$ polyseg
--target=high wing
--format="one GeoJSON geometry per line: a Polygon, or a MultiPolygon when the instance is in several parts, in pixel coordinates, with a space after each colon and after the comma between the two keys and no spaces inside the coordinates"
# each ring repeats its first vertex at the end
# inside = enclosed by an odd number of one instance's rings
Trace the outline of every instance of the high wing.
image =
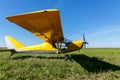
{"type": "Polygon", "coordinates": [[[64,37],[63,35],[63,31],[62,30],[60,17],[59,12],[59,10],[55,9],[50,9],[48,10],[42,10],[34,12],[30,12],[25,14],[23,14],[12,16],[7,17],[8,20],[18,25],[27,30],[31,32],[37,36],[45,41],[59,43],[57,42],[62,42],[64,37]]]}

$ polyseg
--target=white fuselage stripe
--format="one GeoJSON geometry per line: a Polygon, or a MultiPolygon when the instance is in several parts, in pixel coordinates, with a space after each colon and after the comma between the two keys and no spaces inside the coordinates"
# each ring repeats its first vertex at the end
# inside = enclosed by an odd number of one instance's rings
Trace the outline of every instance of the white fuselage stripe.
{"type": "Polygon", "coordinates": [[[59,51],[57,50],[16,50],[16,52],[21,53],[57,53],[59,51]]]}

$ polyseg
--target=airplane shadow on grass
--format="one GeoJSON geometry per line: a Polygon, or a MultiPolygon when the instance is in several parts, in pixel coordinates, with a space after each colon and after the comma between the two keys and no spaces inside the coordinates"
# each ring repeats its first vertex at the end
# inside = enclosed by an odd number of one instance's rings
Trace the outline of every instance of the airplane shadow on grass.
{"type": "MultiPolygon", "coordinates": [[[[115,71],[120,70],[120,67],[116,65],[111,64],[107,62],[100,60],[96,57],[89,57],[85,55],[81,54],[73,54],[72,53],[71,58],[74,60],[86,70],[89,72],[94,72],[92,73],[96,72],[94,73],[102,72],[106,72],[112,70],[110,71],[115,71]]],[[[11,59],[15,60],[22,59],[32,58],[47,59],[64,59],[64,57],[49,57],[41,56],[37,56],[23,55],[25,56],[20,56],[12,57],[11,59]]]]}
{"type": "Polygon", "coordinates": [[[15,60],[22,59],[33,58],[46,59],[64,59],[64,57],[51,57],[39,56],[34,56],[26,55],[24,56],[19,56],[11,58],[11,59],[15,60]]]}
{"type": "Polygon", "coordinates": [[[113,71],[120,70],[120,67],[116,65],[111,64],[104,61],[99,60],[97,57],[89,57],[85,55],[81,55],[83,54],[79,55],[74,54],[70,56],[73,58],[71,59],[73,59],[84,68],[89,72],[94,72],[92,73],[96,72],[94,73],[102,72],[106,72],[110,70],[113,71]]]}

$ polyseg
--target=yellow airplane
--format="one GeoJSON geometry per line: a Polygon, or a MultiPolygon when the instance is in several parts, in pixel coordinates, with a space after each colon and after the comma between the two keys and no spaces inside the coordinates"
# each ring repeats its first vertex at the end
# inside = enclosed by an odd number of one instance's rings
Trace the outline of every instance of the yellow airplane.
{"type": "Polygon", "coordinates": [[[85,37],[83,33],[83,40],[71,41],[67,41],[64,37],[61,25],[59,10],[55,9],[50,9],[48,10],[43,10],[32,12],[27,13],[23,14],[15,15],[16,16],[11,16],[7,17],[8,20],[16,24],[29,31],[38,37],[45,41],[44,43],[36,45],[30,46],[25,46],[10,36],[5,36],[5,39],[8,50],[9,48],[12,51],[11,56],[15,53],[24,53],[22,52],[33,53],[64,53],[65,55],[65,59],[69,59],[71,57],[67,54],[65,53],[81,49],[85,44],[89,44],[85,41],[85,37]]]}

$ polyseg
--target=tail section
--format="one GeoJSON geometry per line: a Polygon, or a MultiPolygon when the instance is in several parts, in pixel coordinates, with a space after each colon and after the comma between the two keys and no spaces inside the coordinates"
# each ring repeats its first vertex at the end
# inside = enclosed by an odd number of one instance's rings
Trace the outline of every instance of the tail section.
{"type": "Polygon", "coordinates": [[[13,38],[10,36],[5,36],[5,41],[8,49],[15,49],[15,50],[19,48],[26,47],[18,41],[13,38]]]}

